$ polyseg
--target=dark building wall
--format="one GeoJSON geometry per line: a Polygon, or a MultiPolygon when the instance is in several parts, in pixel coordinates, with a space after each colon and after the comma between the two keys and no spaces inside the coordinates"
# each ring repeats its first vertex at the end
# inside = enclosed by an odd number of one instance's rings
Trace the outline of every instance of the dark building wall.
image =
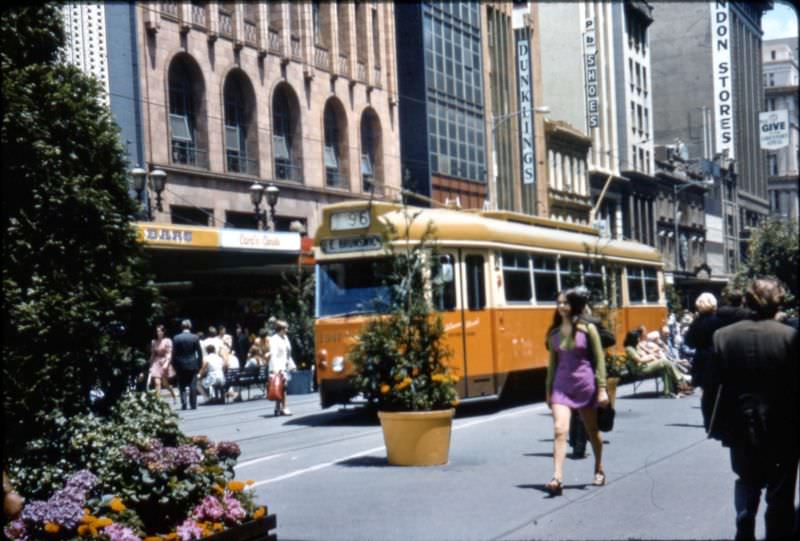
{"type": "Polygon", "coordinates": [[[121,131],[121,142],[125,144],[129,161],[133,165],[144,165],[143,152],[141,103],[139,84],[138,58],[135,32],[136,26],[135,5],[131,3],[113,2],[105,2],[105,7],[110,105],[113,116],[121,131]]]}

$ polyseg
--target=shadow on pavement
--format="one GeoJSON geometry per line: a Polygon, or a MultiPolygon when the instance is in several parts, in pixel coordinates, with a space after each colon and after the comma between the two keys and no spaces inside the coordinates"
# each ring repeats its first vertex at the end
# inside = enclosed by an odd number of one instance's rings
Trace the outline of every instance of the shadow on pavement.
{"type": "Polygon", "coordinates": [[[669,423],[671,424],[667,424],[664,426],[673,427],[695,428],[700,428],[704,429],[705,428],[703,424],[699,424],[677,423],[669,423]]]}
{"type": "MultiPolygon", "coordinates": [[[[551,498],[559,497],[551,495],[543,482],[542,484],[529,484],[515,485],[521,489],[530,489],[537,490],[546,494],[551,498]]],[[[590,485],[585,483],[583,484],[563,484],[563,491],[575,489],[580,490],[587,490],[590,485]]]]}
{"type": "Polygon", "coordinates": [[[335,464],[339,466],[352,467],[389,467],[389,465],[386,457],[363,456],[361,457],[357,457],[339,462],[335,464]]]}
{"type": "MultiPolygon", "coordinates": [[[[377,416],[366,408],[357,408],[350,410],[334,410],[313,414],[305,415],[288,420],[285,424],[295,426],[321,427],[326,426],[375,426],[379,424],[377,416]]],[[[273,415],[266,415],[265,418],[271,418],[273,415]]]]}
{"type": "Polygon", "coordinates": [[[524,453],[523,456],[534,457],[545,457],[550,458],[554,457],[552,452],[543,452],[541,453],[524,453]]]}

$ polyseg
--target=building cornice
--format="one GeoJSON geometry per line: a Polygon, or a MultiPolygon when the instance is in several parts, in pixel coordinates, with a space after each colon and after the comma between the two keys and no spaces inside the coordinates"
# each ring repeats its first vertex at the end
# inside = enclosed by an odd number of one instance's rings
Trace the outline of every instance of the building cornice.
{"type": "Polygon", "coordinates": [[[592,143],[592,139],[581,131],[565,121],[558,120],[554,121],[545,119],[545,130],[548,137],[555,137],[563,139],[573,144],[582,145],[588,149],[592,143]]]}

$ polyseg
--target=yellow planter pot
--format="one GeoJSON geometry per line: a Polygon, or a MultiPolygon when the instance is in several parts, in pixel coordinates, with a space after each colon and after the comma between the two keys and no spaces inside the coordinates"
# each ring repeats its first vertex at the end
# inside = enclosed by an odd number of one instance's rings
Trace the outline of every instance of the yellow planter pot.
{"type": "Polygon", "coordinates": [[[616,396],[617,386],[621,378],[615,377],[608,377],[606,381],[607,391],[609,398],[609,402],[612,407],[614,407],[615,401],[616,396]]]}
{"type": "Polygon", "coordinates": [[[415,412],[378,412],[382,427],[387,454],[388,464],[403,466],[428,466],[444,464],[448,461],[452,420],[455,409],[444,410],[415,412]]]}

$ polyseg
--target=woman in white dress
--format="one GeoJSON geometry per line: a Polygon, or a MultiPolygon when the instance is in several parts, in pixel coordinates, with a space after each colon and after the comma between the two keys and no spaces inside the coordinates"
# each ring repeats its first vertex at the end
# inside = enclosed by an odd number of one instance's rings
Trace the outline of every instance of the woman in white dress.
{"type": "Polygon", "coordinates": [[[269,369],[270,377],[279,377],[283,379],[284,387],[284,391],[281,400],[275,402],[275,415],[291,415],[290,410],[286,406],[286,396],[285,387],[288,372],[295,370],[296,366],[291,357],[291,345],[288,336],[288,324],[284,321],[278,320],[275,324],[276,333],[269,337],[269,369]]]}

